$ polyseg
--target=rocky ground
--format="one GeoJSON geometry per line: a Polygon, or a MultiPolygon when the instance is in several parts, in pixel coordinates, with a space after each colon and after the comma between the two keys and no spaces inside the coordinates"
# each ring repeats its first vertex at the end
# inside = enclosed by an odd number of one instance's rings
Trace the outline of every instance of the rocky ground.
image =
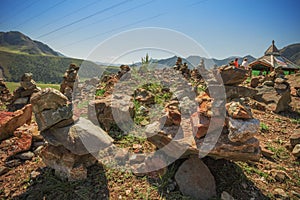
{"type": "MultiPolygon", "coordinates": [[[[171,199],[191,199],[182,195],[174,179],[174,175],[182,160],[178,160],[174,163],[168,166],[167,173],[162,176],[153,175],[137,176],[132,173],[111,168],[98,163],[88,168],[88,178],[83,181],[69,182],[58,178],[50,168],[46,167],[39,155],[40,147],[44,145],[37,131],[37,125],[33,119],[30,125],[25,124],[14,132],[14,136],[1,142],[0,147],[0,186],[0,199],[7,199],[171,199]],[[20,156],[20,146],[29,150],[33,154],[20,156]],[[25,137],[28,131],[32,136],[30,145],[26,145],[29,139],[25,137]]],[[[270,111],[252,110],[253,117],[260,120],[260,129],[256,137],[260,142],[263,154],[259,161],[235,162],[222,159],[217,160],[207,157],[202,160],[208,167],[215,179],[216,183],[217,199],[230,199],[230,195],[235,199],[300,199],[300,160],[295,158],[291,153],[290,136],[296,133],[300,134],[300,97],[293,96],[290,110],[279,114],[270,111]]],[[[138,152],[152,151],[154,147],[150,142],[143,140],[137,140],[128,136],[118,139],[117,135],[111,136],[115,139],[115,144],[127,148],[131,151],[138,152]]],[[[293,76],[287,77],[291,86],[299,85],[297,77],[293,76]]]]}

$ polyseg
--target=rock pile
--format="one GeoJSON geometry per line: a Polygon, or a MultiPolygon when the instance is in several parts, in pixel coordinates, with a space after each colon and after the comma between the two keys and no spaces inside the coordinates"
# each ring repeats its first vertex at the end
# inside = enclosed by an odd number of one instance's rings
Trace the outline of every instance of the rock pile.
{"type": "Polygon", "coordinates": [[[0,106],[2,105],[6,105],[10,100],[11,99],[11,95],[3,79],[1,77],[0,80],[0,106]]]}
{"type": "MultiPolygon", "coordinates": [[[[257,93],[254,97],[254,99],[264,104],[267,109],[273,111],[277,113],[288,110],[289,108],[289,104],[291,101],[291,91],[290,86],[286,79],[285,79],[281,73],[278,73],[274,71],[265,77],[261,77],[258,82],[262,84],[256,87],[257,92],[257,93]]],[[[257,85],[255,84],[252,86],[256,86],[257,85]]],[[[250,81],[253,82],[255,81],[250,81]]]]}
{"type": "Polygon", "coordinates": [[[13,93],[13,96],[10,105],[8,105],[9,112],[10,111],[15,111],[22,108],[26,105],[30,103],[30,99],[31,95],[41,90],[40,89],[40,88],[36,86],[36,84],[34,80],[32,78],[32,74],[30,73],[25,73],[21,78],[20,87],[16,89],[13,93]]]}
{"type": "Polygon", "coordinates": [[[63,77],[63,80],[60,87],[60,92],[66,96],[70,100],[72,100],[72,96],[74,88],[74,85],[77,80],[78,82],[78,73],[79,67],[74,64],[70,64],[69,68],[66,71],[63,77]]]}
{"type": "Polygon", "coordinates": [[[173,68],[176,70],[177,70],[181,71],[182,75],[186,78],[190,78],[191,76],[191,72],[189,68],[188,67],[187,63],[183,63],[182,65],[182,58],[178,57],[175,65],[173,68]]]}
{"type": "Polygon", "coordinates": [[[102,150],[110,146],[113,140],[100,128],[96,126],[89,121],[83,118],[76,119],[73,117],[72,106],[67,97],[55,89],[47,88],[31,96],[31,102],[37,123],[41,134],[48,143],[48,144],[41,152],[41,157],[46,165],[54,169],[57,175],[70,181],[75,180],[81,180],[87,178],[87,167],[94,164],[96,162],[96,158],[91,154],[97,154],[102,150]]]}

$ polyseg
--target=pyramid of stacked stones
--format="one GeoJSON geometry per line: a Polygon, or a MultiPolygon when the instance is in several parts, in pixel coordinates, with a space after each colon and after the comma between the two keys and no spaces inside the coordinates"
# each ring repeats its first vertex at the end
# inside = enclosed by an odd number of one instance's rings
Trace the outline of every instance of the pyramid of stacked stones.
{"type": "Polygon", "coordinates": [[[72,95],[75,85],[75,83],[78,79],[78,73],[79,67],[74,64],[70,64],[69,68],[66,71],[64,75],[63,80],[60,87],[60,92],[66,96],[67,96],[70,101],[72,99],[72,95]]]}
{"type": "Polygon", "coordinates": [[[34,80],[32,78],[32,73],[26,73],[21,77],[20,86],[13,92],[13,96],[10,104],[8,107],[9,111],[15,111],[22,108],[30,102],[30,98],[32,95],[32,94],[37,92],[40,91],[40,88],[36,86],[36,84],[34,80]]]}

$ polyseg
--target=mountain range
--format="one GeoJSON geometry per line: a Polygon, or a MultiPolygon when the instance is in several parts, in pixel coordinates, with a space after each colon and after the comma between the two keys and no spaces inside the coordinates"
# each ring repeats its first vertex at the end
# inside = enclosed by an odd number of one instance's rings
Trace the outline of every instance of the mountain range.
{"type": "MultiPolygon", "coordinates": [[[[18,81],[23,74],[27,72],[32,72],[34,80],[38,82],[53,83],[61,83],[63,75],[70,63],[82,66],[79,74],[81,78],[89,78],[101,75],[104,71],[115,72],[118,70],[118,66],[112,66],[108,67],[104,64],[100,62],[85,61],[81,59],[72,58],[66,57],[62,54],[52,49],[47,45],[41,42],[33,40],[20,32],[14,31],[8,32],[0,32],[0,70],[7,81],[18,81]]],[[[201,59],[204,59],[205,67],[210,68],[215,65],[219,66],[227,64],[235,58],[239,58],[239,62],[241,63],[243,58],[247,57],[250,63],[256,59],[250,55],[243,57],[233,57],[233,56],[223,59],[207,58],[193,55],[183,59],[183,63],[185,62],[192,68],[198,65],[201,59]]],[[[280,50],[281,54],[298,65],[300,65],[300,43],[289,45],[280,50]]],[[[177,55],[172,57],[163,59],[152,59],[150,60],[164,67],[168,66],[169,67],[174,66],[177,59],[177,55]]],[[[141,63],[134,63],[138,66],[141,63]]]]}

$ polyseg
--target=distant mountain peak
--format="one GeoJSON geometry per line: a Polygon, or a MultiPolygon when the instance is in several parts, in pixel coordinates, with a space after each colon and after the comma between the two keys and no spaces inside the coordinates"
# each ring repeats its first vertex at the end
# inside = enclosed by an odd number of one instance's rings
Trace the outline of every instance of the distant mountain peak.
{"type": "Polygon", "coordinates": [[[33,40],[29,37],[18,31],[11,31],[7,32],[0,32],[0,50],[10,52],[25,54],[36,55],[60,56],[63,55],[58,52],[57,52],[52,49],[47,45],[41,42],[33,40]]]}

